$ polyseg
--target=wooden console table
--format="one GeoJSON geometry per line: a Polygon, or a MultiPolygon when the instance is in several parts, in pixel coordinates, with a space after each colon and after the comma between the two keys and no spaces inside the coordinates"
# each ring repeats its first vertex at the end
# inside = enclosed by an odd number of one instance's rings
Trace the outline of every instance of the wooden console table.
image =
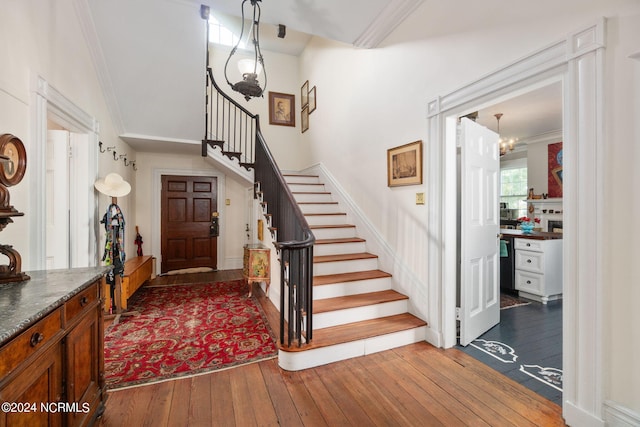
{"type": "Polygon", "coordinates": [[[104,378],[104,358],[102,297],[101,292],[105,274],[112,267],[91,267],[78,269],[29,272],[31,281],[0,285],[0,400],[5,410],[0,412],[0,426],[91,426],[103,411],[107,396],[104,378]]]}
{"type": "Polygon", "coordinates": [[[266,293],[268,294],[270,283],[270,249],[258,244],[259,245],[245,245],[244,249],[243,266],[243,276],[249,286],[249,298],[252,294],[253,284],[255,282],[266,282],[266,293]]]}

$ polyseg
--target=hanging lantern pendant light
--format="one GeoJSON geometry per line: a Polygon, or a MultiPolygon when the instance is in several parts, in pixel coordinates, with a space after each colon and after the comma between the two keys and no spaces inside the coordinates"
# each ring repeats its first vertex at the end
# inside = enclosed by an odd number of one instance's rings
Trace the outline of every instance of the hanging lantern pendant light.
{"type": "MultiPolygon", "coordinates": [[[[253,97],[262,97],[267,83],[266,71],[264,68],[264,63],[259,44],[259,36],[260,6],[258,3],[262,0],[242,0],[242,23],[241,32],[238,43],[231,51],[229,56],[226,62],[224,71],[227,82],[233,90],[242,94],[248,102],[253,97]],[[227,73],[227,69],[231,58],[236,52],[244,36],[245,21],[244,6],[249,1],[253,7],[253,18],[252,25],[249,31],[251,32],[251,41],[253,45],[254,56],[253,61],[250,60],[252,67],[245,68],[241,68],[241,71],[243,80],[233,84],[229,80],[227,73]],[[264,79],[265,81],[264,88],[261,88],[258,81],[258,76],[261,71],[264,71],[264,79]]],[[[247,60],[243,60],[238,62],[241,67],[245,64],[247,60]]]]}

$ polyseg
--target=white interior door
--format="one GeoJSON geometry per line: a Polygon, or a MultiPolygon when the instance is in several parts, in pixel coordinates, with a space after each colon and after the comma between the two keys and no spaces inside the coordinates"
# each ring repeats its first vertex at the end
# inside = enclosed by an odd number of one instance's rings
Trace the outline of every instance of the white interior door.
{"type": "Polygon", "coordinates": [[[48,130],[46,157],[46,269],[70,268],[69,247],[70,243],[69,216],[69,132],[65,130],[48,130]]]}
{"type": "Polygon", "coordinates": [[[460,278],[461,287],[460,304],[460,344],[465,346],[499,322],[500,297],[499,290],[499,136],[490,130],[464,117],[460,126],[461,136],[461,186],[460,221],[461,225],[460,278]]]}

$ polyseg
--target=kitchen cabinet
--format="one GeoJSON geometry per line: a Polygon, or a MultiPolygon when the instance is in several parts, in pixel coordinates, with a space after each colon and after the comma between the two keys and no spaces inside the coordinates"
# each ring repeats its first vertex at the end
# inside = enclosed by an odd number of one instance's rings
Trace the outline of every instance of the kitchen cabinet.
{"type": "Polygon", "coordinates": [[[526,238],[514,238],[515,256],[515,289],[518,290],[520,296],[539,301],[545,304],[549,301],[562,298],[562,239],[532,239],[526,238]]]}
{"type": "Polygon", "coordinates": [[[104,381],[104,347],[102,309],[103,269],[82,269],[80,284],[72,282],[74,275],[58,270],[53,275],[30,273],[34,283],[9,284],[0,289],[0,307],[6,309],[0,317],[0,402],[4,405],[0,415],[0,427],[21,426],[84,426],[93,424],[103,410],[106,399],[106,389],[104,381]],[[5,301],[16,303],[4,307],[5,301]]]}

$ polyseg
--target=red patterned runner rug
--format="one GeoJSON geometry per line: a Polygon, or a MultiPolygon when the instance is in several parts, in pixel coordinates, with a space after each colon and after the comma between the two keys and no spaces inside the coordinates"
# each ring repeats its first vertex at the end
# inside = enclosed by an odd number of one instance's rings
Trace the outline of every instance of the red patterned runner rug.
{"type": "Polygon", "coordinates": [[[242,281],[226,282],[141,288],[129,302],[129,311],[137,311],[139,315],[122,317],[120,323],[112,325],[105,331],[105,378],[108,389],[121,388],[195,375],[275,357],[277,353],[274,335],[259,304],[254,297],[247,298],[248,288],[242,281]]]}

